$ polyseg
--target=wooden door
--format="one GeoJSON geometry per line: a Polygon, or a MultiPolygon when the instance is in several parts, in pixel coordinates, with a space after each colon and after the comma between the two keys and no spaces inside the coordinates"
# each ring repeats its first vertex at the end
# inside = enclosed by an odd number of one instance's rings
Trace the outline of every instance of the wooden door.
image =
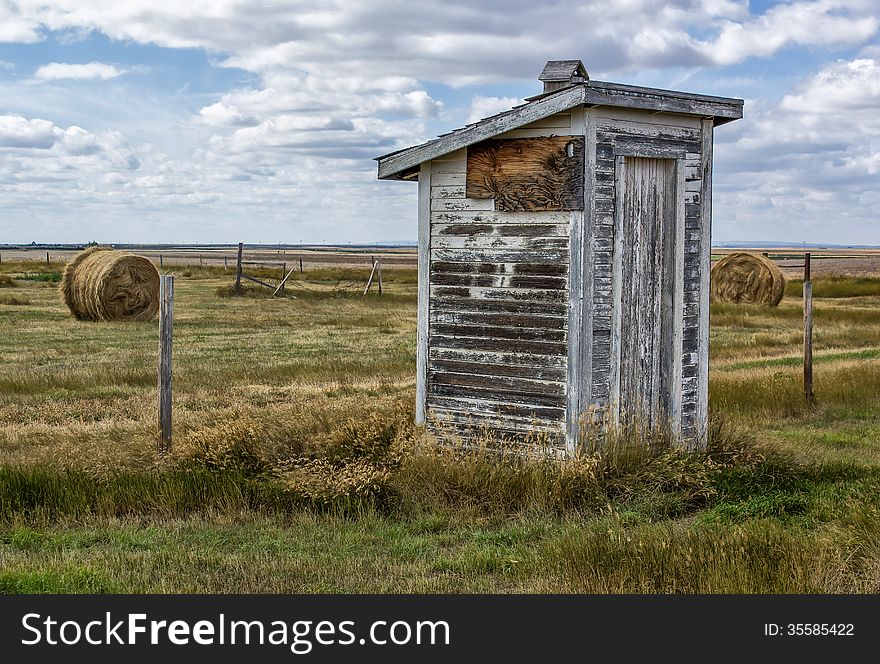
{"type": "Polygon", "coordinates": [[[681,366],[681,307],[683,268],[683,186],[678,182],[683,173],[677,160],[633,157],[619,157],[616,162],[615,225],[613,292],[611,391],[612,408],[619,423],[652,429],[663,427],[680,419],[680,372],[676,369],[681,366]]]}

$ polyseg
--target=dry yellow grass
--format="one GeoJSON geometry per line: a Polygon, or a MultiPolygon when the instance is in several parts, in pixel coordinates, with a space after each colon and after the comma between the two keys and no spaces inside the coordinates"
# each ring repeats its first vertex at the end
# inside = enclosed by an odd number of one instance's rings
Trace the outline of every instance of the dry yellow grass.
{"type": "Polygon", "coordinates": [[[192,270],[177,280],[175,334],[175,453],[162,464],[155,458],[156,325],[147,323],[93,325],[69,317],[50,284],[20,280],[16,289],[32,303],[0,310],[0,591],[355,592],[531,592],[866,592],[880,588],[880,517],[880,297],[816,298],[816,408],[807,410],[801,397],[798,364],[801,317],[797,297],[786,298],[778,308],[713,304],[711,395],[712,414],[740,421],[761,444],[760,454],[750,457],[734,445],[706,459],[661,455],[639,460],[589,460],[564,474],[540,465],[499,464],[484,456],[400,455],[414,395],[415,273],[387,274],[385,296],[359,296],[367,273],[309,272],[289,286],[298,299],[224,298],[216,293],[232,279],[213,270],[192,270]]]}

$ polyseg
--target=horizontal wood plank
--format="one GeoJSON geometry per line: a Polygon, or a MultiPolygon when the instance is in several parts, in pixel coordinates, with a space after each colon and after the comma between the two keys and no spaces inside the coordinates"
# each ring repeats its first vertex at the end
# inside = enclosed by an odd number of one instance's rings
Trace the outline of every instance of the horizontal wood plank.
{"type": "Polygon", "coordinates": [[[456,349],[465,349],[491,352],[522,353],[534,355],[551,355],[564,356],[567,352],[567,345],[563,342],[548,342],[519,339],[509,339],[474,337],[447,336],[436,334],[431,336],[431,344],[437,348],[456,349]]]}
{"type": "Polygon", "coordinates": [[[535,289],[544,289],[555,290],[567,288],[567,279],[563,277],[553,277],[526,275],[513,275],[509,276],[484,274],[460,274],[445,272],[434,272],[432,276],[432,283],[436,285],[467,286],[474,286],[500,288],[535,289]]]}
{"type": "Polygon", "coordinates": [[[429,351],[429,357],[431,361],[451,361],[467,363],[477,363],[494,364],[517,367],[530,367],[538,369],[550,368],[559,369],[566,369],[566,358],[562,356],[543,355],[539,356],[529,356],[514,352],[478,351],[467,349],[453,349],[437,347],[432,347],[429,351]]]}
{"type": "Polygon", "coordinates": [[[443,223],[451,223],[455,224],[472,223],[495,225],[500,224],[520,224],[524,225],[539,224],[563,224],[567,226],[570,221],[570,212],[501,212],[478,210],[446,210],[432,212],[431,217],[432,224],[443,223]]]}
{"type": "Polygon", "coordinates": [[[518,263],[467,263],[436,261],[430,266],[433,273],[478,274],[498,274],[544,276],[566,276],[568,272],[568,266],[563,264],[540,264],[518,263]]]}
{"type": "Polygon", "coordinates": [[[448,211],[463,210],[486,211],[491,211],[495,209],[494,200],[490,199],[456,198],[445,199],[432,197],[431,204],[431,211],[448,211]]]}
{"type": "Polygon", "coordinates": [[[567,304],[561,300],[557,302],[533,301],[522,301],[475,299],[468,297],[445,297],[431,302],[431,312],[500,312],[522,314],[530,314],[563,317],[567,311],[567,304]]]}
{"type": "Polygon", "coordinates": [[[453,237],[508,237],[531,238],[563,237],[567,238],[569,233],[566,225],[558,224],[517,224],[513,223],[499,224],[475,223],[433,223],[431,227],[432,235],[440,238],[448,236],[453,237]]]}
{"type": "Polygon", "coordinates": [[[476,249],[471,248],[465,249],[431,249],[431,261],[438,261],[480,263],[490,262],[495,263],[517,262],[540,263],[568,263],[569,255],[568,247],[535,250],[527,254],[520,250],[514,249],[490,249],[486,248],[476,249]]]}
{"type": "Polygon", "coordinates": [[[491,399],[496,401],[535,407],[547,406],[564,409],[565,401],[565,396],[553,395],[523,394],[507,390],[500,390],[493,388],[486,388],[475,386],[468,386],[437,384],[429,380],[428,389],[428,398],[429,402],[435,397],[470,398],[478,398],[491,399]]]}
{"type": "Polygon", "coordinates": [[[455,373],[444,371],[433,371],[429,370],[429,382],[433,385],[441,385],[471,387],[495,391],[501,391],[532,396],[539,398],[548,398],[552,396],[562,397],[565,393],[565,384],[561,382],[534,380],[517,377],[464,373],[455,373]]]}
{"type": "Polygon", "coordinates": [[[433,249],[464,249],[517,250],[522,252],[522,261],[528,261],[530,255],[533,251],[548,250],[568,250],[569,237],[526,237],[479,234],[466,236],[432,234],[431,245],[433,249]]]}
{"type": "Polygon", "coordinates": [[[529,328],[555,330],[562,330],[566,328],[568,318],[560,316],[547,316],[504,313],[460,312],[439,311],[435,310],[430,313],[430,322],[461,325],[505,326],[519,328],[529,328]]]}
{"type": "Polygon", "coordinates": [[[566,336],[565,330],[561,329],[535,328],[523,328],[508,326],[494,326],[436,322],[429,325],[430,336],[436,335],[473,338],[482,338],[502,340],[506,339],[517,340],[532,340],[546,342],[556,341],[561,342],[565,340],[566,336]]]}
{"type": "Polygon", "coordinates": [[[565,380],[566,372],[564,368],[554,367],[514,366],[500,364],[477,362],[470,362],[455,360],[431,359],[429,363],[429,370],[439,372],[475,375],[525,378],[546,381],[554,381],[561,382],[565,380]]]}
{"type": "Polygon", "coordinates": [[[444,298],[465,298],[475,300],[505,300],[509,302],[517,302],[526,301],[556,303],[567,301],[567,294],[561,290],[547,290],[479,287],[437,286],[432,286],[430,290],[432,305],[440,303],[444,298]]]}

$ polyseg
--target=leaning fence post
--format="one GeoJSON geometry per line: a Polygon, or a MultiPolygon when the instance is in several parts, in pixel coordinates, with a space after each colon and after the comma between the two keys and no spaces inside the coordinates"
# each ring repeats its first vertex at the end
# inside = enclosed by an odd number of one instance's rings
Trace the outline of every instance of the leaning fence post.
{"type": "Polygon", "coordinates": [[[374,280],[375,275],[376,271],[377,263],[373,261],[372,269],[369,276],[366,286],[362,295],[366,296],[374,280]]]}
{"type": "Polygon", "coordinates": [[[240,293],[241,287],[242,261],[243,243],[239,243],[238,246],[237,259],[236,272],[235,291],[240,293]]]}
{"type": "Polygon", "coordinates": [[[813,388],[812,353],[812,332],[813,328],[812,311],[812,286],[810,270],[810,253],[806,252],[804,256],[804,273],[803,292],[804,314],[804,358],[803,365],[804,387],[804,394],[807,404],[811,405],[814,400],[813,388]]]}
{"type": "Polygon", "coordinates": [[[158,393],[159,398],[158,411],[158,427],[159,433],[158,450],[161,455],[170,450],[172,442],[172,352],[174,275],[160,275],[160,286],[159,327],[160,331],[159,346],[158,393]]]}

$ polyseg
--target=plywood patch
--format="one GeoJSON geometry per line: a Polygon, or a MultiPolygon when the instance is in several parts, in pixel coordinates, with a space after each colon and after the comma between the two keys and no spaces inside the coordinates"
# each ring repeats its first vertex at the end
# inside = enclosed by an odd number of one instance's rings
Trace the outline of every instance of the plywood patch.
{"type": "Polygon", "coordinates": [[[502,140],[488,140],[469,147],[467,157],[466,198],[495,199],[495,209],[501,211],[566,211],[583,210],[584,165],[584,136],[557,136],[548,137],[502,140]]]}

